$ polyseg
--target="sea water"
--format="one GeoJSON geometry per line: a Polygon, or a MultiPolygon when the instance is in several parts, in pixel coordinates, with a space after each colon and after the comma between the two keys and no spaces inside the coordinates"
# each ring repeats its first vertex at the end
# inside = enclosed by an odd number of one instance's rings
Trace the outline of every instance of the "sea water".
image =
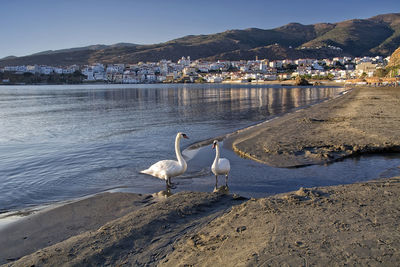
{"type": "MultiPolygon", "coordinates": [[[[138,172],[161,159],[175,159],[174,144],[176,132],[186,132],[190,139],[181,141],[182,150],[197,142],[232,132],[245,127],[337,96],[346,90],[338,87],[286,87],[270,85],[185,84],[157,84],[153,85],[92,85],[0,86],[0,212],[57,202],[109,190],[117,190],[141,193],[152,193],[164,190],[166,182],[138,172]]],[[[300,186],[312,186],[344,183],[375,178],[385,173],[392,175],[397,173],[396,167],[400,165],[398,157],[361,158],[349,160],[327,166],[313,166],[295,169],[274,168],[240,158],[231,151],[223,148],[223,156],[231,160],[232,169],[229,179],[230,191],[248,196],[262,196],[296,189],[300,186]]],[[[215,180],[210,171],[210,166],[214,156],[211,147],[203,147],[188,162],[188,171],[182,177],[173,179],[176,184],[174,192],[183,190],[212,191],[215,180]]]]}

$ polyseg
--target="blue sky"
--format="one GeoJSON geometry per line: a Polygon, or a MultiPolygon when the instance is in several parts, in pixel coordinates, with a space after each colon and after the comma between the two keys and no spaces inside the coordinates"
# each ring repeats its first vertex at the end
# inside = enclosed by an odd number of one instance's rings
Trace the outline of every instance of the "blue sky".
{"type": "Polygon", "coordinates": [[[375,1],[361,0],[322,0],[318,1],[314,0],[293,1],[245,0],[238,1],[234,0],[148,0],[144,1],[126,0],[67,0],[63,1],[47,0],[2,0],[0,6],[0,23],[1,27],[0,52],[0,58],[11,55],[21,56],[43,51],[84,46],[95,44],[112,44],[120,42],[127,42],[141,44],[147,44],[163,42],[191,34],[206,34],[220,32],[230,29],[243,29],[253,27],[268,29],[274,28],[292,22],[298,22],[304,24],[312,24],[322,22],[336,22],[348,19],[359,18],[367,18],[380,14],[400,12],[400,0],[379,0],[375,1]]]}

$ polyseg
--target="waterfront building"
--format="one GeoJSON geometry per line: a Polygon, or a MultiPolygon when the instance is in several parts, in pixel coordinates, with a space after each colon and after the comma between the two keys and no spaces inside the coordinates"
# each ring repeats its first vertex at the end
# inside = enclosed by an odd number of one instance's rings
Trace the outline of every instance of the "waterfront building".
{"type": "Polygon", "coordinates": [[[361,63],[356,65],[356,70],[359,75],[363,74],[361,73],[365,73],[370,77],[372,77],[377,65],[372,63],[373,62],[363,62],[361,63]]]}

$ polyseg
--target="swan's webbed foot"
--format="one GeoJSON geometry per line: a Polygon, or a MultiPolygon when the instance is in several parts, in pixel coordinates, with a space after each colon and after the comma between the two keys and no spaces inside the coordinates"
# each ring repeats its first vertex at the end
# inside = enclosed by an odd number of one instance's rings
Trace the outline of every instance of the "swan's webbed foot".
{"type": "Polygon", "coordinates": [[[171,189],[175,189],[176,188],[176,184],[172,183],[169,185],[170,190],[171,189]]]}
{"type": "Polygon", "coordinates": [[[176,187],[174,183],[172,183],[170,178],[169,177],[166,181],[167,188],[170,189],[175,189],[176,187]]]}

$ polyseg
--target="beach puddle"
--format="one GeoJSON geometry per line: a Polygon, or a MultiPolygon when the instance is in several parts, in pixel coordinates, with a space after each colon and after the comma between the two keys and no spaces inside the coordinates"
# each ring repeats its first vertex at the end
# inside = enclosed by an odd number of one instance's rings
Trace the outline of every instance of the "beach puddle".
{"type": "MultiPolygon", "coordinates": [[[[276,168],[247,159],[242,158],[237,155],[231,150],[226,148],[222,144],[221,153],[221,157],[229,159],[231,166],[231,170],[228,181],[230,192],[249,197],[262,197],[274,194],[295,191],[302,187],[313,187],[346,184],[380,178],[387,178],[400,176],[400,153],[393,153],[370,155],[366,155],[343,159],[343,160],[324,165],[314,165],[298,168],[276,168]]],[[[184,150],[183,154],[188,157],[188,169],[185,175],[186,179],[175,178],[179,185],[176,190],[181,191],[191,190],[198,191],[212,191],[215,184],[215,178],[210,168],[215,156],[215,152],[209,144],[199,148],[184,150]]],[[[221,185],[224,180],[220,179],[221,185]]]]}

